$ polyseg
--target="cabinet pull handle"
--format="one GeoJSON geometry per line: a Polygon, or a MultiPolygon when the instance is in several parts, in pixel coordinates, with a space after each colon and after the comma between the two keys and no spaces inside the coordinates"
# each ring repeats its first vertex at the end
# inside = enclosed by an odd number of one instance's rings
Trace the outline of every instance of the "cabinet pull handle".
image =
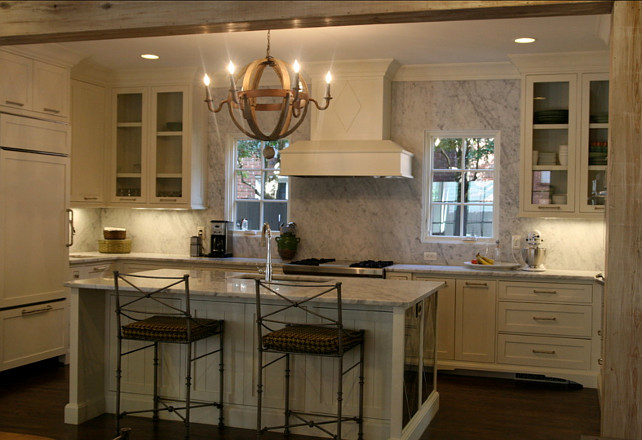
{"type": "Polygon", "coordinates": [[[93,267],[91,271],[92,272],[102,272],[106,270],[107,268],[107,266],[104,266],[100,267],[93,267]]]}
{"type": "Polygon", "coordinates": [[[49,108],[43,108],[43,111],[57,114],[60,113],[60,110],[49,108]]]}
{"type": "Polygon", "coordinates": [[[534,288],[533,293],[538,294],[557,294],[557,291],[555,290],[539,290],[535,289],[534,288]]]}
{"type": "Polygon", "coordinates": [[[601,206],[597,205],[592,207],[595,209],[593,210],[605,210],[605,206],[601,206]]]}
{"type": "Polygon", "coordinates": [[[71,247],[74,243],[74,236],[76,232],[74,225],[74,215],[73,210],[72,210],[68,208],[66,210],[68,217],[68,234],[69,240],[67,244],[66,242],[66,247],[71,247]]]}
{"type": "Polygon", "coordinates": [[[487,287],[487,283],[485,282],[465,282],[465,285],[468,286],[483,287],[487,287]]]}
{"type": "Polygon", "coordinates": [[[532,319],[538,321],[556,321],[556,317],[543,317],[533,316],[532,319]]]}
{"type": "Polygon", "coordinates": [[[8,100],[5,100],[5,103],[9,105],[14,105],[22,107],[26,104],[20,102],[8,100]]]}
{"type": "Polygon", "coordinates": [[[95,197],[85,196],[82,198],[87,201],[96,200],[98,200],[98,197],[94,196],[95,197]]]}
{"type": "Polygon", "coordinates": [[[132,197],[128,198],[119,198],[119,201],[136,201],[136,198],[135,197],[132,197]]]}
{"type": "Polygon", "coordinates": [[[50,305],[40,309],[28,310],[22,310],[21,314],[24,316],[31,315],[48,312],[54,308],[50,305]]]}
{"type": "Polygon", "coordinates": [[[160,198],[159,201],[162,202],[175,202],[178,200],[175,198],[160,198]]]}
{"type": "Polygon", "coordinates": [[[537,354],[548,354],[552,355],[556,354],[556,351],[554,350],[544,350],[532,349],[532,353],[537,354]]]}
{"type": "Polygon", "coordinates": [[[539,205],[538,204],[537,209],[550,210],[557,210],[561,209],[561,206],[549,205],[539,205]]]}

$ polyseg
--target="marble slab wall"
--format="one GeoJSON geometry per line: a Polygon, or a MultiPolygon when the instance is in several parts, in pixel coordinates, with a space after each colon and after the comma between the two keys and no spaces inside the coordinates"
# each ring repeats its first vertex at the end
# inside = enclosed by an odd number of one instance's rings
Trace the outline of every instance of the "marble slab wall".
{"type": "MultiPolygon", "coordinates": [[[[485,80],[480,81],[451,81],[395,82],[392,87],[391,138],[415,155],[413,161],[413,179],[380,179],[359,177],[291,178],[289,221],[296,222],[301,240],[296,258],[319,257],[352,260],[370,259],[422,264],[424,252],[435,252],[438,259],[429,264],[461,264],[487,247],[474,243],[421,243],[422,170],[425,133],[432,130],[498,130],[501,136],[499,225],[502,259],[508,261],[514,259],[510,247],[511,235],[524,235],[535,228],[541,232],[547,252],[547,267],[559,269],[604,270],[605,228],[603,220],[519,218],[520,80],[485,80]]],[[[94,251],[103,226],[126,227],[133,242],[133,252],[189,253],[189,237],[195,234],[197,225],[208,226],[210,219],[224,219],[225,149],[229,134],[236,131],[224,113],[211,117],[209,125],[209,209],[202,211],[172,211],[115,209],[87,210],[76,215],[78,235],[72,251],[94,251]]],[[[258,236],[240,235],[234,238],[234,255],[241,257],[260,257],[264,255],[258,236]]],[[[293,139],[306,139],[309,135],[309,124],[304,124],[293,139]]]]}

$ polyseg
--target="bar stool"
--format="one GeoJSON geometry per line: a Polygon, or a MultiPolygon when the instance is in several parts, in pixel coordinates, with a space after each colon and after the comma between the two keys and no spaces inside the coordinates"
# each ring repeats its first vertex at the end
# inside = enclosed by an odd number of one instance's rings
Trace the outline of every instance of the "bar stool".
{"type": "Polygon", "coordinates": [[[341,439],[342,422],[356,422],[358,426],[358,439],[363,440],[364,347],[364,330],[352,330],[343,328],[341,292],[341,283],[318,283],[256,280],[256,318],[258,338],[257,395],[257,433],[261,434],[267,431],[282,430],[285,435],[289,435],[291,428],[306,426],[318,429],[333,439],[341,439]],[[336,404],[338,409],[334,415],[298,411],[290,408],[290,360],[291,355],[309,355],[335,358],[338,365],[336,404]],[[286,360],[284,371],[285,385],[284,424],[276,426],[262,426],[263,376],[267,367],[282,359],[286,360]],[[359,369],[358,415],[352,416],[342,414],[343,389],[343,376],[358,365],[359,369]],[[359,360],[344,371],[344,355],[355,347],[360,347],[359,360]],[[275,353],[281,355],[266,363],[264,357],[265,353],[275,353]],[[321,299],[324,308],[317,308],[309,302],[321,299]],[[335,425],[335,434],[325,427],[331,424],[335,425]],[[262,307],[268,303],[269,307],[262,307]]]}
{"type": "Polygon", "coordinates": [[[121,435],[120,422],[123,416],[140,413],[153,413],[152,421],[157,421],[160,411],[174,412],[184,423],[186,431],[186,438],[189,438],[190,418],[191,409],[214,406],[218,408],[220,429],[224,426],[223,413],[223,359],[224,321],[192,317],[190,308],[189,275],[180,277],[158,276],[149,276],[134,274],[124,274],[114,271],[114,278],[118,335],[116,422],[116,432],[121,435]],[[154,372],[153,377],[153,407],[148,409],[121,412],[121,395],[122,357],[153,347],[154,372]],[[159,396],[159,344],[182,344],[185,348],[185,394],[184,399],[159,396]],[[193,364],[198,360],[219,352],[219,402],[192,401],[191,397],[192,375],[193,364]],[[193,343],[216,335],[219,340],[218,348],[195,357],[193,343]],[[142,346],[137,346],[123,353],[123,340],[143,341],[152,343],[142,346]],[[131,286],[124,292],[120,284],[131,286]],[[175,407],[171,402],[181,403],[185,406],[175,407]]]}

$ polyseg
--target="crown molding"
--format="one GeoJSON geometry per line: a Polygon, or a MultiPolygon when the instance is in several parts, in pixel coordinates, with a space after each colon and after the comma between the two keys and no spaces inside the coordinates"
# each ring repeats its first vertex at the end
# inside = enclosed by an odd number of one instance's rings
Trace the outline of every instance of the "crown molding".
{"type": "Polygon", "coordinates": [[[51,64],[67,68],[70,68],[80,62],[86,55],[78,51],[67,48],[57,44],[42,44],[18,46],[3,46],[2,50],[18,55],[39,60],[51,64]]]}
{"type": "Polygon", "coordinates": [[[556,72],[560,73],[569,72],[609,72],[610,55],[608,51],[588,51],[586,52],[571,52],[517,55],[509,55],[510,60],[522,74],[533,73],[545,73],[556,72]]]}
{"type": "Polygon", "coordinates": [[[466,80],[485,80],[508,79],[520,79],[520,74],[516,67],[510,62],[491,62],[487,63],[460,63],[438,64],[410,65],[405,65],[401,66],[394,77],[393,81],[397,82],[414,81],[443,81],[466,80]]]}
{"type": "Polygon", "coordinates": [[[110,81],[112,86],[142,86],[153,85],[157,86],[190,83],[196,83],[201,81],[202,71],[196,66],[190,67],[172,68],[138,69],[122,70],[114,71],[110,81]]]}

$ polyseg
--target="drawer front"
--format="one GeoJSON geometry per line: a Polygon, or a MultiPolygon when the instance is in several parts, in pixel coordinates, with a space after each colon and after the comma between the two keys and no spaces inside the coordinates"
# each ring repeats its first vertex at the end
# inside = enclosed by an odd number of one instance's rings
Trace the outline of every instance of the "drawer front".
{"type": "Polygon", "coordinates": [[[525,333],[579,337],[590,337],[592,332],[592,306],[553,304],[521,303],[517,302],[500,301],[498,307],[498,328],[499,332],[525,333]]]}
{"type": "Polygon", "coordinates": [[[553,302],[592,303],[592,285],[588,284],[569,284],[547,283],[514,282],[508,281],[499,281],[499,299],[530,301],[553,302]]]}
{"type": "Polygon", "coordinates": [[[498,363],[531,366],[557,368],[582,369],[590,369],[591,349],[591,341],[582,339],[543,337],[499,334],[498,339],[498,363]]]}
{"type": "Polygon", "coordinates": [[[0,312],[0,321],[1,327],[0,332],[2,343],[0,359],[1,369],[7,369],[56,356],[65,354],[67,346],[67,323],[66,300],[11,309],[0,312]]]}

